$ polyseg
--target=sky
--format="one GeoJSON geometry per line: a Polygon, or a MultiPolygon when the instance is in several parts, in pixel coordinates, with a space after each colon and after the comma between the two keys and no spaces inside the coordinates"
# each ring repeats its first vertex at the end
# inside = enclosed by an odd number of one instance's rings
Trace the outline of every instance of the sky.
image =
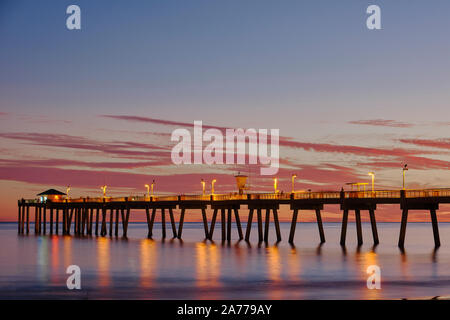
{"type": "MultiPolygon", "coordinates": [[[[200,180],[217,179],[216,192],[224,193],[236,191],[233,175],[240,171],[249,175],[251,193],[272,191],[272,177],[259,175],[259,167],[252,165],[174,165],[169,154],[175,143],[170,140],[171,132],[179,127],[191,130],[194,120],[201,120],[205,126],[222,128],[280,129],[280,153],[279,188],[287,192],[291,190],[291,173],[297,173],[297,190],[338,190],[348,182],[370,182],[369,170],[376,173],[376,189],[399,189],[402,185],[402,165],[408,163],[407,188],[450,187],[450,110],[450,41],[448,37],[450,4],[447,0],[423,1],[351,1],[296,0],[158,1],[42,1],[0,0],[0,221],[15,221],[17,213],[17,198],[33,198],[44,189],[55,188],[64,191],[70,184],[72,197],[101,195],[100,185],[108,184],[108,196],[141,195],[145,193],[144,185],[156,179],[156,194],[192,194],[201,192],[200,180]],[[382,30],[368,30],[366,8],[372,4],[380,5],[382,30]],[[66,9],[71,3],[81,7],[81,30],[68,30],[66,9]]],[[[378,221],[400,221],[400,209],[391,207],[378,210],[378,221]]],[[[338,209],[325,207],[325,221],[339,221],[338,209]]],[[[450,221],[450,208],[442,206],[438,215],[439,221],[450,221]]],[[[426,213],[413,213],[412,220],[430,221],[426,213]]],[[[282,219],[289,220],[289,210],[282,209],[282,219]]]]}

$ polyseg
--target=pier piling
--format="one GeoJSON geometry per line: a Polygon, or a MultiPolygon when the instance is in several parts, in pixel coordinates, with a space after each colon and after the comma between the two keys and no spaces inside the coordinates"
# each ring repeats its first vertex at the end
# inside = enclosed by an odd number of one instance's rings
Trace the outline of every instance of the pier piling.
{"type": "Polygon", "coordinates": [[[247,224],[246,229],[245,241],[249,242],[251,230],[253,217],[254,210],[253,208],[249,210],[248,220],[247,224]]]}
{"type": "Polygon", "coordinates": [[[92,235],[95,220],[95,236],[107,236],[109,231],[109,236],[120,236],[119,226],[122,222],[122,235],[126,238],[131,209],[145,209],[148,228],[148,237],[152,238],[154,222],[157,210],[161,212],[162,239],[166,238],[166,210],[168,210],[173,236],[181,239],[186,211],[188,209],[201,209],[205,238],[212,239],[218,215],[220,211],[222,241],[231,241],[234,218],[239,240],[244,239],[239,213],[240,205],[246,205],[249,211],[245,235],[245,240],[249,242],[254,215],[257,215],[258,242],[268,242],[271,215],[272,211],[277,241],[281,241],[281,235],[278,211],[280,205],[290,205],[293,212],[288,242],[293,243],[300,210],[314,210],[321,243],[325,242],[325,237],[321,214],[324,205],[341,205],[342,219],[340,242],[345,247],[349,210],[354,211],[358,246],[363,243],[361,211],[367,210],[369,214],[373,241],[376,246],[380,241],[376,224],[375,210],[377,204],[400,204],[402,215],[398,246],[404,247],[406,231],[409,210],[428,210],[430,215],[435,247],[441,246],[438,226],[437,211],[440,203],[450,203],[450,191],[446,189],[427,189],[423,190],[394,190],[365,192],[356,191],[291,193],[287,195],[282,193],[267,194],[226,194],[206,196],[202,195],[159,196],[151,197],[114,198],[104,197],[100,199],[96,198],[62,199],[58,198],[42,200],[43,198],[18,201],[17,217],[18,223],[17,230],[19,234],[29,233],[30,211],[34,209],[34,226],[36,235],[59,233],[60,223],[63,235],[69,235],[72,231],[76,236],[92,235]],[[173,209],[181,209],[179,225],[177,230],[173,209]],[[208,225],[207,211],[208,205],[213,211],[210,228],[208,225]],[[262,213],[265,209],[264,228],[262,213]],[[49,221],[47,221],[47,210],[49,210],[49,221]],[[60,210],[62,215],[60,221],[60,210]]]}

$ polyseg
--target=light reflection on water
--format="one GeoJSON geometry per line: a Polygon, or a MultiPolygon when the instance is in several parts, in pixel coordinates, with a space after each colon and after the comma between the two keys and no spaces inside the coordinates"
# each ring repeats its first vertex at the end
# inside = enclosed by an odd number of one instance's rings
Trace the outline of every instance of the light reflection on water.
{"type": "Polygon", "coordinates": [[[146,239],[146,224],[131,224],[129,230],[129,239],[93,237],[85,238],[62,236],[18,236],[15,224],[0,224],[0,298],[39,298],[48,297],[83,298],[204,299],[373,299],[450,295],[450,224],[440,223],[442,248],[434,251],[430,225],[414,223],[408,225],[406,249],[403,253],[396,247],[399,225],[394,223],[380,224],[379,229],[381,244],[372,248],[369,225],[364,223],[365,244],[359,249],[356,245],[354,227],[349,226],[347,247],[343,250],[338,244],[340,228],[339,224],[324,224],[328,242],[320,246],[315,224],[298,224],[295,248],[286,243],[290,224],[281,224],[284,242],[276,243],[272,234],[269,244],[257,244],[255,234],[249,245],[243,241],[223,244],[218,238],[211,242],[202,240],[202,224],[188,223],[185,228],[184,240],[172,239],[161,241],[157,224],[155,232],[155,240],[146,239]],[[67,277],[65,270],[71,264],[78,264],[82,271],[82,292],[68,291],[65,286],[67,277]],[[370,290],[366,288],[367,268],[370,264],[381,266],[382,290],[370,290]]]}

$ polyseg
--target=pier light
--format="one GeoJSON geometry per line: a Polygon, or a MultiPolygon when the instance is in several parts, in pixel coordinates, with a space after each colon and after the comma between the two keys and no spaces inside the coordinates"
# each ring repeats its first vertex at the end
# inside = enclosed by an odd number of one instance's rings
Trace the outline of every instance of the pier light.
{"type": "Polygon", "coordinates": [[[67,185],[66,192],[67,198],[70,199],[69,193],[71,189],[70,184],[68,187],[67,185]]]}
{"type": "Polygon", "coordinates": [[[407,165],[408,164],[405,164],[402,171],[403,171],[403,190],[405,190],[405,172],[408,170],[407,165]]]}
{"type": "Polygon", "coordinates": [[[374,192],[374,182],[375,176],[374,172],[369,172],[368,175],[370,175],[372,179],[372,192],[374,192]]]}
{"type": "Polygon", "coordinates": [[[155,195],[154,194],[154,190],[155,180],[153,180],[151,186],[151,196],[155,195]]]}
{"type": "Polygon", "coordinates": [[[297,176],[297,174],[292,174],[292,193],[295,193],[295,189],[294,184],[295,179],[297,176]]]}
{"type": "Polygon", "coordinates": [[[105,185],[101,187],[101,188],[103,192],[103,197],[106,197],[106,193],[107,185],[105,185]]]}
{"type": "Polygon", "coordinates": [[[274,192],[277,193],[278,193],[278,178],[275,178],[273,179],[274,183],[274,192]]]}
{"type": "Polygon", "coordinates": [[[205,183],[204,179],[201,179],[202,189],[202,194],[205,195],[205,183]]]}
{"type": "Polygon", "coordinates": [[[213,195],[215,191],[214,190],[214,185],[217,180],[215,179],[213,179],[211,183],[211,194],[213,195]]]}
{"type": "Polygon", "coordinates": [[[147,198],[151,197],[150,196],[150,186],[147,184],[145,184],[145,185],[147,192],[147,198]]]}

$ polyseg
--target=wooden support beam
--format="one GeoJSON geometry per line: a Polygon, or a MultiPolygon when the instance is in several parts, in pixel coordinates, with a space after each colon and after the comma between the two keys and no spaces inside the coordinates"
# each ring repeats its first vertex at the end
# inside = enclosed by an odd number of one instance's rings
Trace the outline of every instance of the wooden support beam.
{"type": "Polygon", "coordinates": [[[41,231],[42,227],[41,229],[42,225],[41,227],[42,217],[42,206],[39,206],[38,221],[38,233],[41,234],[41,231]]]}
{"type": "Polygon", "coordinates": [[[46,219],[47,221],[46,216],[46,207],[44,204],[43,209],[43,233],[45,236],[46,232],[46,221],[47,223],[46,219]]]}
{"type": "Polygon", "coordinates": [[[177,236],[178,239],[181,239],[183,227],[184,221],[185,212],[185,208],[181,208],[180,218],[179,222],[179,226],[177,236]]]}
{"type": "Polygon", "coordinates": [[[226,224],[225,209],[222,208],[221,211],[221,221],[222,237],[222,241],[225,241],[226,239],[226,229],[225,231],[226,224]]]}
{"type": "Polygon", "coordinates": [[[99,214],[100,208],[97,208],[96,211],[96,218],[95,222],[96,220],[95,227],[95,235],[98,236],[99,219],[99,214]]]}
{"type": "Polygon", "coordinates": [[[230,208],[228,208],[227,223],[227,240],[230,241],[231,241],[231,235],[232,219],[232,209],[230,208]]]}
{"type": "Polygon", "coordinates": [[[211,222],[211,226],[209,232],[209,238],[212,242],[214,230],[217,217],[218,211],[218,210],[216,207],[213,212],[212,220],[211,222]]]}
{"type": "Polygon", "coordinates": [[[101,236],[105,236],[107,232],[106,219],[107,214],[107,210],[104,205],[102,208],[102,219],[101,232],[101,236]]]}
{"type": "Polygon", "coordinates": [[[325,243],[325,238],[323,226],[321,215],[321,213],[320,209],[317,209],[315,210],[316,214],[316,218],[318,226],[320,238],[321,243],[325,243]]]}
{"type": "Polygon", "coordinates": [[[402,216],[401,223],[399,239],[398,244],[399,247],[402,248],[404,247],[405,236],[406,234],[406,229],[408,213],[408,209],[404,208],[402,212],[402,216]]]}
{"type": "Polygon", "coordinates": [[[66,216],[65,211],[66,213],[67,208],[63,208],[61,215],[62,213],[62,234],[65,235],[66,233],[67,224],[66,221],[66,216]]]}
{"type": "Polygon", "coordinates": [[[363,243],[362,228],[361,221],[360,210],[356,208],[355,213],[356,228],[357,234],[357,238],[358,246],[361,246],[363,243]]]}
{"type": "Polygon", "coordinates": [[[122,226],[122,236],[125,237],[125,227],[126,223],[125,210],[124,208],[121,208],[120,214],[121,212],[122,226]]]}
{"type": "Polygon", "coordinates": [[[35,228],[35,234],[38,234],[38,215],[39,207],[37,204],[35,207],[35,217],[34,222],[35,226],[34,224],[35,228]]]}
{"type": "Polygon", "coordinates": [[[235,220],[238,230],[239,240],[241,240],[243,239],[243,235],[242,228],[240,220],[239,213],[237,208],[234,208],[235,220]]]}
{"type": "Polygon", "coordinates": [[[89,210],[89,225],[88,234],[91,235],[92,235],[93,223],[93,218],[94,208],[87,209],[89,210]]]}
{"type": "Polygon", "coordinates": [[[274,218],[275,228],[276,230],[277,242],[280,242],[281,240],[281,235],[279,221],[277,210],[278,209],[274,209],[276,208],[272,209],[273,214],[274,218]]]}
{"type": "Polygon", "coordinates": [[[147,206],[145,207],[146,217],[148,229],[148,233],[147,237],[150,238],[151,238],[150,227],[150,220],[149,207],[147,206]]]}
{"type": "Polygon", "coordinates": [[[24,234],[25,230],[25,212],[26,206],[23,205],[21,211],[21,218],[20,229],[21,229],[20,233],[23,234],[24,234]]]}
{"type": "Polygon", "coordinates": [[[123,237],[125,237],[126,239],[127,235],[128,228],[129,222],[130,212],[130,208],[131,207],[127,206],[126,211],[125,222],[124,226],[124,230],[123,237]]]}
{"type": "Polygon", "coordinates": [[[205,239],[208,239],[209,237],[208,224],[207,220],[206,209],[204,208],[200,209],[202,210],[202,218],[204,227],[205,239]]]}
{"type": "Polygon", "coordinates": [[[166,237],[166,229],[165,214],[165,210],[163,207],[161,210],[161,220],[162,234],[162,238],[165,239],[166,237]]]}
{"type": "Polygon", "coordinates": [[[85,232],[87,235],[88,219],[88,209],[85,205],[82,209],[82,222],[81,235],[85,236],[85,232]]]}
{"type": "Polygon", "coordinates": [[[348,209],[344,209],[343,214],[341,230],[341,234],[340,243],[342,246],[345,246],[346,236],[347,227],[348,219],[348,209]]]}
{"type": "Polygon", "coordinates": [[[18,207],[18,232],[20,235],[21,231],[21,224],[22,208],[23,207],[19,202],[18,207]]]}
{"type": "Polygon", "coordinates": [[[378,235],[376,222],[375,213],[373,209],[369,209],[370,220],[371,222],[371,227],[373,236],[373,240],[375,245],[379,244],[379,240],[378,235]]]}
{"type": "Polygon", "coordinates": [[[296,227],[298,216],[298,209],[294,209],[293,215],[292,218],[290,231],[289,240],[288,242],[292,244],[294,241],[294,239],[296,227]]]}
{"type": "Polygon", "coordinates": [[[26,206],[26,233],[29,234],[29,206],[26,206]]]}
{"type": "Polygon", "coordinates": [[[54,216],[53,211],[53,207],[51,207],[50,210],[50,233],[52,236],[53,232],[53,220],[54,216]]]}
{"type": "Polygon", "coordinates": [[[246,228],[246,232],[245,241],[249,242],[251,230],[253,217],[254,210],[252,207],[249,211],[248,220],[246,228]]]}
{"type": "Polygon", "coordinates": [[[34,218],[34,228],[35,234],[37,234],[37,230],[38,216],[38,206],[37,204],[34,208],[35,217],[34,218]]]}
{"type": "Polygon", "coordinates": [[[113,233],[113,225],[114,215],[114,211],[112,207],[110,210],[109,228],[109,236],[111,237],[113,233]]]}
{"type": "Polygon", "coordinates": [[[433,233],[435,245],[435,247],[439,247],[440,245],[440,238],[439,234],[438,223],[436,214],[436,210],[433,208],[434,209],[430,209],[430,212],[432,224],[433,233]]]}
{"type": "Polygon", "coordinates": [[[266,210],[265,225],[264,238],[264,242],[268,242],[269,231],[270,217],[270,210],[268,207],[266,210]]]}
{"type": "MultiPolygon", "coordinates": [[[[75,235],[78,235],[79,233],[79,208],[77,207],[75,208],[74,208],[72,213],[74,214],[74,224],[73,231],[75,235]]],[[[70,229],[71,219],[69,215],[69,220],[66,224],[66,228],[69,229],[69,227],[70,229]]],[[[67,210],[66,208],[65,211],[67,210]]]]}
{"type": "Polygon", "coordinates": [[[177,236],[177,231],[175,222],[173,213],[173,209],[171,208],[169,208],[169,215],[171,223],[173,235],[173,238],[176,238],[177,236]]]}
{"type": "Polygon", "coordinates": [[[152,212],[149,228],[148,238],[152,238],[152,232],[155,219],[156,213],[156,208],[154,208],[153,207],[152,212]]]}
{"type": "Polygon", "coordinates": [[[262,213],[260,208],[257,209],[257,213],[258,231],[258,242],[262,242],[263,240],[263,235],[262,218],[262,213]]]}
{"type": "Polygon", "coordinates": [[[119,213],[120,209],[116,209],[115,224],[115,237],[118,237],[119,223],[119,213]]]}
{"type": "Polygon", "coordinates": [[[27,206],[23,206],[22,211],[22,218],[21,225],[22,223],[21,229],[21,233],[23,234],[25,233],[25,229],[26,213],[25,213],[27,208],[29,207],[27,206]]]}
{"type": "MultiPolygon", "coordinates": [[[[74,208],[71,208],[69,213],[69,208],[65,207],[63,210],[68,212],[67,223],[67,234],[70,234],[70,228],[72,224],[72,220],[73,212],[74,208]]],[[[75,232],[75,226],[74,228],[74,234],[75,232]]]]}
{"type": "Polygon", "coordinates": [[[55,231],[58,236],[59,232],[59,210],[57,207],[56,212],[56,216],[55,227],[55,231]]]}
{"type": "Polygon", "coordinates": [[[78,213],[77,217],[78,215],[77,222],[77,231],[78,235],[81,235],[82,225],[82,213],[83,209],[82,208],[78,208],[78,213]]]}

